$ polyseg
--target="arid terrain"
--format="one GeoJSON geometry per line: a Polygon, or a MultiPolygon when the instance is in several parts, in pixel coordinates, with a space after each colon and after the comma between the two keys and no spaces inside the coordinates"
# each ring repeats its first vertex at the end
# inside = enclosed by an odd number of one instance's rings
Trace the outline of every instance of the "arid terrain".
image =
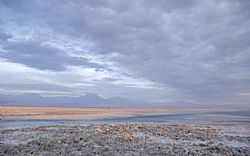
{"type": "MultiPolygon", "coordinates": [[[[201,109],[153,109],[131,108],[78,108],[56,107],[34,107],[4,106],[0,106],[0,118],[3,119],[46,119],[55,120],[59,119],[68,120],[91,119],[96,119],[114,117],[124,117],[137,115],[141,115],[151,113],[158,113],[191,112],[212,112],[221,111],[221,110],[201,109]]],[[[223,110],[224,111],[235,111],[233,110],[223,110]]]]}
{"type": "Polygon", "coordinates": [[[88,108],[74,108],[52,107],[13,107],[1,106],[0,135],[0,155],[6,156],[21,155],[38,155],[42,156],[63,155],[81,155],[92,156],[104,155],[108,156],[125,155],[129,156],[136,155],[144,156],[151,155],[193,155],[197,156],[204,155],[227,155],[231,156],[238,155],[250,155],[250,120],[249,111],[244,111],[238,112],[235,110],[223,110],[189,109],[150,109],[88,108]],[[176,120],[171,123],[171,118],[176,120]]]}
{"type": "Polygon", "coordinates": [[[83,119],[94,119],[110,117],[120,117],[150,113],[155,113],[173,111],[178,111],[176,110],[152,109],[130,109],[122,108],[124,109],[114,108],[77,108],[55,107],[16,107],[2,106],[0,107],[1,113],[1,118],[6,119],[54,119],[52,120],[61,119],[68,120],[83,119]]]}
{"type": "Polygon", "coordinates": [[[148,124],[133,123],[129,124],[112,124],[81,126],[71,126],[59,125],[21,128],[17,129],[1,129],[0,150],[0,155],[6,156],[19,155],[44,155],[48,156],[57,155],[84,155],[88,156],[101,155],[109,156],[116,155],[128,155],[126,156],[139,155],[143,156],[150,155],[193,155],[197,156],[204,155],[225,155],[229,156],[238,155],[250,155],[250,136],[246,129],[239,134],[236,127],[230,128],[208,125],[176,124],[172,125],[162,124],[148,124]]]}

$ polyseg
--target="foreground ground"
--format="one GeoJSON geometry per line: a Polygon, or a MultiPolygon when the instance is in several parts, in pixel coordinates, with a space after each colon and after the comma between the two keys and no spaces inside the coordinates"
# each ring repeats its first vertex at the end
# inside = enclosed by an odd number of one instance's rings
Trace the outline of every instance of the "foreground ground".
{"type": "Polygon", "coordinates": [[[250,143],[249,126],[244,127],[242,124],[241,129],[235,127],[231,127],[210,125],[178,124],[169,125],[167,124],[148,124],[150,123],[139,124],[133,123],[129,124],[123,123],[125,124],[94,125],[86,126],[77,126],[57,125],[11,129],[3,128],[0,132],[0,155],[55,155],[105,155],[109,156],[116,155],[144,155],[142,156],[151,155],[223,155],[250,155],[250,143]]]}

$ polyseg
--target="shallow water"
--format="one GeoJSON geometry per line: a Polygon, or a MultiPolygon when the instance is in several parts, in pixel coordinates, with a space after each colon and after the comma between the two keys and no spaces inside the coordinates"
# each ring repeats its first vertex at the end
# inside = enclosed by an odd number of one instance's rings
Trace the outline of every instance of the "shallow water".
{"type": "Polygon", "coordinates": [[[239,116],[243,116],[250,117],[250,111],[238,111],[234,112],[215,112],[210,114],[219,114],[230,115],[239,116]]]}
{"type": "Polygon", "coordinates": [[[242,119],[250,121],[250,111],[243,111],[239,112],[217,112],[213,113],[191,112],[174,113],[158,114],[152,114],[129,117],[109,118],[104,119],[92,120],[44,120],[30,119],[26,120],[22,119],[18,120],[19,119],[11,120],[1,120],[0,122],[0,126],[11,128],[20,127],[33,126],[50,125],[55,124],[76,125],[81,125],[102,124],[107,124],[115,122],[121,123],[134,122],[144,122],[157,123],[155,122],[162,123],[181,123],[185,122],[198,123],[212,122],[223,121],[227,121],[242,120],[242,119]]]}

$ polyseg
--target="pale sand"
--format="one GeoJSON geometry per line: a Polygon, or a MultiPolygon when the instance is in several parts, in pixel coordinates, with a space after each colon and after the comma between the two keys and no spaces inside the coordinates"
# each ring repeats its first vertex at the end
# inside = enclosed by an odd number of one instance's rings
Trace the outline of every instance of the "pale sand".
{"type": "MultiPolygon", "coordinates": [[[[8,106],[0,106],[0,118],[3,119],[39,119],[62,120],[68,120],[91,119],[98,119],[102,118],[119,117],[124,117],[137,115],[141,115],[151,113],[158,113],[191,112],[211,112],[222,111],[222,110],[214,109],[150,109],[128,108],[79,108],[57,107],[42,107],[8,106]]],[[[226,111],[236,111],[234,110],[223,110],[225,112],[226,111]]]]}

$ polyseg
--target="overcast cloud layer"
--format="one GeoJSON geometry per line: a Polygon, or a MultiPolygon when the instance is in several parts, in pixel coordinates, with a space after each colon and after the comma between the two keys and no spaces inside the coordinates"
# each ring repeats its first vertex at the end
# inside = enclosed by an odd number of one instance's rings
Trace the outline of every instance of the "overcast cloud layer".
{"type": "Polygon", "coordinates": [[[18,1],[0,0],[0,94],[9,94],[38,93],[44,96],[80,96],[90,92],[105,97],[113,97],[118,96],[134,100],[143,100],[154,103],[174,103],[178,104],[191,103],[198,105],[233,105],[241,107],[249,107],[250,93],[250,0],[161,0],[133,0],[129,1],[109,0],[74,0],[70,1],[52,0],[23,0],[18,1]]]}

